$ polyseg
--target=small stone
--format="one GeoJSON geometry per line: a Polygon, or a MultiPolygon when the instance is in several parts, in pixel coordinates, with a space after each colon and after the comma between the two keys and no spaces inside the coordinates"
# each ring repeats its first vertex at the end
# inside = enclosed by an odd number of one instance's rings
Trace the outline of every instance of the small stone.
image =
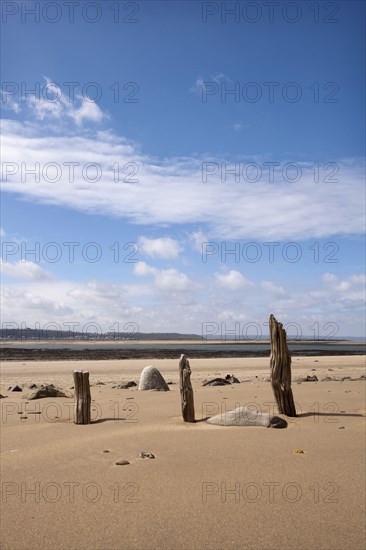
{"type": "Polygon", "coordinates": [[[229,385],[232,383],[227,380],[222,378],[215,378],[213,379],[203,383],[202,386],[218,386],[229,385]]]}
{"type": "Polygon", "coordinates": [[[0,398],[5,398],[9,396],[4,396],[1,394],[0,393],[0,398]]]}
{"type": "Polygon", "coordinates": [[[115,462],[117,463],[114,464],[119,465],[129,465],[130,463],[129,461],[122,459],[119,460],[115,462]]]}
{"type": "Polygon", "coordinates": [[[137,383],[133,381],[129,381],[129,382],[121,384],[114,386],[114,388],[119,389],[128,389],[128,388],[137,386],[137,383]]]}
{"type": "Polygon", "coordinates": [[[304,454],[304,451],[301,449],[297,449],[293,451],[295,452],[293,453],[298,454],[304,454]]]}
{"type": "Polygon", "coordinates": [[[226,380],[233,384],[234,383],[240,383],[240,381],[232,374],[228,374],[225,376],[225,380],[226,380]]]}
{"type": "Polygon", "coordinates": [[[21,416],[20,418],[21,420],[29,418],[26,416],[21,416]]]}
{"type": "Polygon", "coordinates": [[[34,383],[28,386],[30,390],[31,389],[36,389],[38,386],[34,383]]]}
{"type": "Polygon", "coordinates": [[[23,391],[17,384],[16,386],[10,387],[8,391],[17,392],[21,392],[23,391]]]}
{"type": "Polygon", "coordinates": [[[316,375],[308,375],[304,380],[304,382],[314,382],[318,381],[318,379],[316,375]]]}
{"type": "Polygon", "coordinates": [[[141,452],[140,452],[139,456],[144,459],[146,458],[150,459],[154,459],[155,457],[155,455],[151,453],[143,451],[141,452]]]}
{"type": "Polygon", "coordinates": [[[338,426],[338,429],[345,429],[345,426],[338,426]]]}
{"type": "Polygon", "coordinates": [[[106,449],[101,452],[105,453],[109,453],[110,451],[106,449]]]}

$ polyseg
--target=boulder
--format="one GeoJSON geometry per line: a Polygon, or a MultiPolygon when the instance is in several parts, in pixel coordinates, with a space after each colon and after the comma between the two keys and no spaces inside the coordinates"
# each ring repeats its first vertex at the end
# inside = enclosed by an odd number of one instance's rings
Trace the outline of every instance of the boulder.
{"type": "Polygon", "coordinates": [[[63,391],[57,388],[52,384],[48,384],[50,385],[42,386],[37,389],[29,395],[27,399],[31,400],[43,398],[54,397],[68,397],[63,391]]]}
{"type": "Polygon", "coordinates": [[[8,391],[17,392],[21,392],[23,391],[22,388],[21,388],[17,385],[16,385],[12,387],[9,387],[8,391]]]}
{"type": "Polygon", "coordinates": [[[140,377],[139,387],[138,389],[142,391],[149,390],[166,391],[170,391],[169,387],[158,369],[152,366],[146,366],[142,371],[140,377]]]}
{"type": "Polygon", "coordinates": [[[207,420],[208,423],[221,426],[259,426],[273,428],[287,428],[287,422],[280,417],[271,415],[267,413],[263,413],[256,410],[244,407],[239,407],[235,409],[212,417],[207,420]]]}

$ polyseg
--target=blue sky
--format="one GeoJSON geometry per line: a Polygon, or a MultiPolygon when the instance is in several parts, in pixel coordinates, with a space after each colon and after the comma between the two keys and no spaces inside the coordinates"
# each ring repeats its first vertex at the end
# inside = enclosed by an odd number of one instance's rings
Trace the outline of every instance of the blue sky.
{"type": "Polygon", "coordinates": [[[298,323],[304,335],[311,335],[315,323],[319,323],[320,335],[329,335],[328,323],[336,324],[339,336],[364,334],[364,95],[365,7],[363,2],[295,2],[291,9],[285,1],[276,6],[271,23],[268,3],[256,2],[257,11],[240,2],[236,16],[225,14],[236,2],[120,2],[119,21],[114,22],[113,2],[79,2],[71,22],[66,6],[59,1],[58,21],[51,23],[56,11],[44,11],[45,2],[2,3],[2,98],[3,152],[2,156],[3,322],[44,326],[47,322],[79,323],[78,329],[93,321],[106,330],[115,323],[136,322],[141,331],[174,331],[202,333],[202,323],[217,323],[219,337],[235,327],[240,337],[255,322],[262,330],[270,312],[286,323],[298,323]],[[39,179],[25,172],[38,162],[39,179]],[[94,182],[95,166],[83,173],[86,163],[93,163],[101,169],[94,182]],[[77,163],[74,179],[70,178],[69,162],[77,163]],[[75,260],[70,262],[69,242],[74,242],[75,260]],[[40,257],[25,251],[39,246],[40,257]],[[69,97],[70,82],[74,83],[75,98],[69,97]],[[39,9],[39,20],[26,11],[39,9]],[[236,248],[238,256],[221,253],[236,248]],[[120,166],[118,178],[110,166],[120,166]],[[54,252],[60,255],[58,261],[50,261],[54,252]],[[52,182],[57,164],[60,173],[52,182]],[[99,22],[87,21],[97,14],[99,22]],[[252,253],[262,254],[255,262],[252,253]],[[98,262],[90,260],[98,252],[98,262]]]}

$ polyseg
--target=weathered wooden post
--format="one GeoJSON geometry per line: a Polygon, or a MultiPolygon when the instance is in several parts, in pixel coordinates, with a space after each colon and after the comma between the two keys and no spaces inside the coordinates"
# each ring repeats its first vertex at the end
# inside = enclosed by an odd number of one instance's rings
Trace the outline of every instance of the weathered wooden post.
{"type": "Polygon", "coordinates": [[[288,348],[286,338],[286,332],[282,324],[278,322],[271,313],[269,320],[270,334],[271,341],[270,372],[271,383],[279,411],[279,413],[292,417],[296,417],[296,411],[291,388],[291,357],[288,348]]]}
{"type": "Polygon", "coordinates": [[[74,399],[74,420],[75,424],[91,424],[91,397],[89,381],[89,371],[76,371],[76,369],[73,373],[75,394],[74,399]]]}
{"type": "Polygon", "coordinates": [[[181,404],[183,420],[186,422],[195,422],[194,400],[193,391],[190,378],[191,372],[189,362],[183,353],[180,358],[179,365],[180,395],[181,393],[181,404]]]}

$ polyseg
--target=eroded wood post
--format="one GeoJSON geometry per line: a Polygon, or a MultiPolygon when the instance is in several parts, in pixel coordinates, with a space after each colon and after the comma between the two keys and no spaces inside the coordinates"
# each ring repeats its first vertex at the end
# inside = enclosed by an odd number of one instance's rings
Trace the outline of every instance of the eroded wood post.
{"type": "Polygon", "coordinates": [[[89,371],[74,371],[73,373],[75,394],[74,399],[74,424],[91,424],[91,397],[89,379],[89,371]]]}
{"type": "Polygon", "coordinates": [[[291,388],[291,357],[288,348],[286,338],[286,332],[282,324],[278,322],[271,313],[269,320],[270,334],[271,341],[270,372],[271,383],[277,404],[280,413],[292,417],[296,417],[296,411],[291,388]]]}
{"type": "Polygon", "coordinates": [[[180,358],[179,365],[180,395],[181,393],[181,404],[183,420],[186,422],[195,422],[194,398],[193,394],[193,390],[190,379],[191,373],[189,362],[183,353],[180,358]]]}

